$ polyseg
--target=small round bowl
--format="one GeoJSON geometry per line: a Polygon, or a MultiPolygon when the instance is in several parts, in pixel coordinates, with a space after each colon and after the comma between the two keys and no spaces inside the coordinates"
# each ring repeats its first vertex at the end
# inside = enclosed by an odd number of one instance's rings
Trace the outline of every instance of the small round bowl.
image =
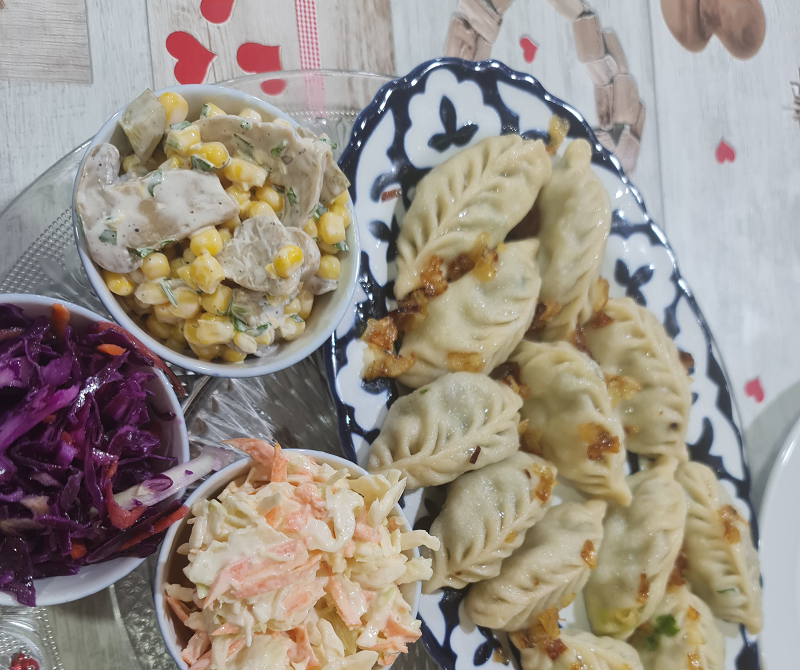
{"type": "MultiPolygon", "coordinates": [[[[188,514],[183,520],[169,528],[162,544],[157,563],[154,585],[154,600],[158,624],[168,651],[180,670],[188,670],[188,665],[181,659],[180,654],[190,637],[184,626],[178,624],[164,597],[165,584],[178,583],[184,580],[183,569],[188,563],[186,557],[177,554],[175,550],[189,539],[191,528],[187,522],[192,515],[188,514]]],[[[210,477],[198,487],[184,503],[190,508],[197,499],[217,497],[231,481],[244,477],[253,465],[253,459],[245,458],[230,465],[210,477]]],[[[359,477],[370,473],[347,459],[320,451],[301,449],[290,449],[291,453],[299,453],[337,469],[346,468],[359,477]]],[[[421,591],[421,582],[415,582],[399,586],[403,596],[410,606],[412,617],[416,617],[421,591]]],[[[403,531],[410,531],[411,527],[399,505],[395,505],[393,513],[404,520],[403,531]]],[[[411,558],[420,556],[417,548],[403,553],[411,558]]]]}
{"type": "MultiPolygon", "coordinates": [[[[306,321],[306,331],[297,339],[290,342],[280,341],[274,354],[261,358],[250,356],[240,363],[203,361],[193,355],[181,354],[167,347],[141,326],[139,321],[129,314],[104,282],[99,267],[92,261],[83,230],[76,213],[75,197],[83,163],[77,173],[73,193],[73,227],[80,259],[93,289],[114,320],[133,334],[164,360],[199,374],[232,378],[257,377],[287,368],[312,354],[329,338],[344,316],[351,302],[357,278],[360,253],[358,229],[352,204],[348,203],[352,223],[346,229],[348,251],[337,255],[342,264],[338,290],[316,297],[311,315],[306,321]]],[[[247,107],[255,109],[267,120],[282,118],[297,128],[298,123],[277,108],[257,98],[233,89],[212,85],[183,85],[154,91],[156,95],[169,91],[181,94],[189,104],[189,120],[198,118],[202,104],[210,102],[233,114],[247,107]]],[[[95,136],[87,149],[87,154],[97,144],[110,143],[119,149],[122,157],[132,153],[127,138],[117,122],[126,109],[122,108],[107,121],[95,136]]]]}
{"type": "MultiPolygon", "coordinates": [[[[106,588],[129,573],[142,563],[145,559],[134,557],[127,557],[82,567],[76,575],[54,577],[34,580],[37,606],[47,606],[70,602],[86,597],[106,588]]],[[[163,444],[161,454],[174,457],[181,463],[189,460],[189,441],[180,405],[169,381],[161,370],[151,368],[157,377],[146,387],[153,393],[152,402],[162,412],[172,412],[176,417],[171,421],[161,423],[163,444]]],[[[57,302],[65,306],[70,313],[70,325],[82,330],[90,327],[93,323],[107,321],[102,317],[78,305],[44,296],[21,294],[0,294],[0,303],[16,305],[21,308],[27,317],[50,316],[53,304],[57,302]]],[[[0,606],[15,606],[19,604],[10,595],[0,592],[0,606]]],[[[168,500],[179,499],[184,493],[180,491],[168,500]]]]}

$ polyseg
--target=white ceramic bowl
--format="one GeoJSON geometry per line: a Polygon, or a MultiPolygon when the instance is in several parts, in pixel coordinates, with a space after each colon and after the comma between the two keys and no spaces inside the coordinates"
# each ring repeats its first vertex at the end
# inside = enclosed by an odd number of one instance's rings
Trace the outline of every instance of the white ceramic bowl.
{"type": "MultiPolygon", "coordinates": [[[[132,557],[117,559],[84,567],[75,575],[34,580],[37,606],[47,606],[70,602],[93,594],[109,586],[129,573],[142,563],[144,559],[132,557]]],[[[160,410],[175,413],[175,420],[162,423],[162,436],[167,443],[160,453],[174,457],[180,462],[189,461],[189,443],[181,408],[170,383],[162,371],[152,368],[157,377],[146,387],[153,392],[152,402],[160,410]]],[[[94,323],[106,320],[95,313],[74,304],[44,296],[20,294],[0,294],[0,303],[13,304],[21,308],[27,317],[50,316],[53,303],[59,302],[70,311],[70,325],[80,329],[86,329],[94,323]]],[[[19,604],[11,596],[0,592],[0,606],[13,606],[19,604]]],[[[171,500],[177,499],[184,494],[181,490],[171,500]]]]}
{"type": "MultiPolygon", "coordinates": [[[[75,193],[83,162],[78,172],[73,193],[73,228],[80,258],[93,289],[116,322],[131,332],[162,359],[199,374],[232,378],[261,376],[287,368],[310,355],[327,340],[341,321],[351,302],[357,277],[360,252],[358,229],[352,207],[348,204],[353,223],[346,229],[349,252],[337,254],[341,264],[340,284],[337,290],[316,298],[303,335],[291,342],[280,342],[276,352],[264,359],[251,356],[239,363],[211,362],[202,361],[193,355],[181,354],[167,347],[141,327],[140,322],[127,313],[117,298],[106,286],[98,267],[91,259],[82,227],[78,221],[75,205],[75,193]]],[[[154,91],[158,95],[168,90],[178,93],[187,100],[189,107],[188,119],[198,119],[202,103],[212,102],[233,115],[247,107],[257,110],[265,120],[281,118],[296,126],[297,122],[273,106],[245,93],[224,87],[211,85],[184,85],[154,91]]],[[[122,108],[107,121],[93,139],[86,152],[98,144],[111,143],[117,147],[123,157],[132,153],[127,138],[117,122],[126,108],[122,108]]]]}
{"type": "MultiPolygon", "coordinates": [[[[187,670],[188,666],[180,657],[181,651],[188,641],[190,636],[186,628],[177,622],[164,597],[165,584],[180,583],[184,578],[182,570],[188,562],[186,558],[177,554],[174,549],[188,541],[191,529],[187,522],[192,515],[189,514],[180,522],[171,527],[164,538],[158,558],[154,586],[154,597],[157,620],[168,651],[181,670],[187,670]]],[[[213,498],[219,495],[231,481],[245,476],[254,463],[251,458],[245,458],[226,467],[207,479],[184,503],[190,507],[198,498],[213,498]]],[[[358,476],[367,475],[367,471],[350,461],[334,455],[314,450],[292,449],[291,453],[299,453],[310,457],[319,463],[325,463],[337,469],[346,468],[358,476]]],[[[402,594],[411,607],[411,615],[416,617],[421,591],[420,581],[399,586],[402,594]]],[[[395,505],[393,513],[404,520],[404,531],[410,531],[411,527],[399,505],[395,505]]],[[[409,558],[420,556],[417,548],[406,552],[409,558]]]]}

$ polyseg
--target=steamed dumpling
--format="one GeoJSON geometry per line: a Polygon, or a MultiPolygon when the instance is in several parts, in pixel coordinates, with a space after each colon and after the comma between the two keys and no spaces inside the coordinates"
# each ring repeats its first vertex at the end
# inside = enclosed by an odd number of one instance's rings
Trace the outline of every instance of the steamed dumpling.
{"type": "Polygon", "coordinates": [[[673,477],[679,462],[672,457],[660,457],[650,468],[630,476],[627,480],[634,498],[628,508],[610,503],[604,522],[604,539],[597,558],[597,568],[593,570],[584,591],[587,612],[592,629],[596,633],[622,638],[628,637],[639,624],[650,617],[663,596],[683,539],[686,507],[683,491],[673,477]]]}
{"type": "Polygon", "coordinates": [[[752,635],[757,633],[762,629],[761,590],[758,557],[747,522],[739,515],[728,493],[715,476],[712,470],[702,463],[688,462],[678,468],[676,479],[686,493],[687,503],[687,518],[683,552],[686,558],[686,568],[683,573],[695,592],[709,605],[716,616],[722,619],[743,624],[752,635]]]}
{"type": "Polygon", "coordinates": [[[502,460],[516,452],[519,446],[519,410],[523,400],[509,387],[479,373],[459,372],[445,375],[427,386],[396,400],[389,411],[380,433],[370,449],[368,469],[372,474],[383,474],[390,469],[399,469],[406,480],[408,489],[446,484],[462,474],[502,460]]]}
{"type": "Polygon", "coordinates": [[[417,186],[413,201],[404,219],[397,242],[397,276],[394,287],[396,297],[400,299],[423,284],[419,275],[428,265],[432,257],[437,256],[443,261],[443,269],[459,255],[468,253],[475,246],[481,233],[488,233],[488,247],[494,249],[531,208],[541,187],[550,178],[551,164],[542,141],[524,141],[518,134],[486,138],[473,147],[465,149],[433,169],[417,186]]]}
{"type": "Polygon", "coordinates": [[[591,355],[598,362],[608,380],[621,379],[631,381],[640,388],[631,395],[622,396],[615,410],[623,423],[626,434],[626,448],[632,452],[653,457],[664,453],[686,461],[688,456],[684,440],[691,406],[690,379],[680,360],[676,345],[653,314],[629,298],[619,298],[608,301],[602,312],[612,320],[605,326],[606,318],[584,329],[591,355]]]}
{"type": "Polygon", "coordinates": [[[609,198],[605,188],[591,168],[592,149],[586,140],[576,139],[568,145],[560,162],[553,170],[551,180],[543,187],[536,204],[539,214],[540,225],[538,235],[540,245],[537,258],[542,278],[540,301],[557,302],[561,310],[546,323],[542,336],[544,340],[568,339],[578,324],[583,324],[591,318],[593,311],[590,293],[598,278],[607,238],[610,230],[611,214],[609,198]]]}
{"type": "Polygon", "coordinates": [[[650,619],[639,627],[629,642],[637,650],[645,670],[671,670],[682,669],[723,670],[725,653],[723,636],[716,626],[713,615],[706,604],[684,585],[670,588],[650,619]]]}
{"type": "Polygon", "coordinates": [[[585,631],[566,629],[556,629],[552,631],[552,637],[545,632],[540,624],[530,629],[512,633],[509,637],[520,650],[520,658],[522,670],[643,670],[642,664],[636,651],[625,642],[608,637],[599,637],[585,631]]]}
{"type": "Polygon", "coordinates": [[[471,272],[452,282],[444,293],[430,300],[427,307],[428,315],[417,328],[405,334],[399,354],[404,357],[414,355],[416,363],[408,371],[399,377],[399,381],[412,388],[418,388],[449,372],[464,371],[488,373],[507,359],[530,325],[534,314],[540,283],[539,274],[535,259],[538,243],[534,239],[509,243],[498,249],[497,273],[494,277],[486,281],[471,272]]]}
{"type": "Polygon", "coordinates": [[[461,588],[469,583],[496,576],[500,572],[502,560],[522,543],[526,531],[543,516],[551,501],[551,491],[555,483],[556,469],[541,458],[518,452],[507,459],[461,476],[450,485],[442,511],[432,524],[430,533],[441,541],[439,550],[433,553],[433,577],[423,584],[423,592],[430,593],[442,586],[461,588]]]}
{"type": "Polygon", "coordinates": [[[524,402],[521,412],[528,425],[524,439],[527,447],[555,464],[562,476],[570,480],[581,491],[628,505],[631,495],[625,480],[624,468],[626,460],[622,425],[613,412],[603,375],[595,362],[566,342],[542,343],[523,341],[509,359],[520,366],[521,381],[530,388],[530,395],[524,402]]]}
{"type": "Polygon", "coordinates": [[[591,571],[596,565],[596,553],[600,546],[602,537],[602,522],[606,509],[606,502],[598,500],[592,500],[582,503],[566,502],[549,509],[543,518],[526,533],[524,542],[513,554],[503,561],[500,575],[472,586],[464,602],[466,613],[475,624],[495,629],[513,631],[532,626],[543,612],[554,606],[559,609],[568,605],[585,584],[591,571]]]}

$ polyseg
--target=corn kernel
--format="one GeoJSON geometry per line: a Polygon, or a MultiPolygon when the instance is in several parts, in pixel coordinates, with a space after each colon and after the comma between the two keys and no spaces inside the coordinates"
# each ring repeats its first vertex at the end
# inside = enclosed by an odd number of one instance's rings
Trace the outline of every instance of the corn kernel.
{"type": "Polygon", "coordinates": [[[303,231],[307,233],[311,237],[315,239],[318,238],[319,234],[318,227],[315,221],[310,217],[306,222],[303,227],[303,231]]]}
{"type": "Polygon", "coordinates": [[[152,314],[146,321],[146,326],[149,331],[157,337],[161,339],[165,339],[171,334],[171,326],[163,323],[159,321],[155,314],[152,314]]]}
{"type": "Polygon", "coordinates": [[[307,320],[311,313],[314,300],[314,296],[311,292],[304,288],[299,291],[296,300],[299,301],[300,307],[297,313],[302,319],[307,320]]]}
{"type": "Polygon", "coordinates": [[[348,191],[345,190],[337,196],[330,204],[331,208],[337,206],[345,207],[349,199],[348,191]]]}
{"type": "Polygon", "coordinates": [[[268,203],[274,212],[280,212],[283,208],[283,196],[275,190],[268,184],[257,189],[255,193],[256,199],[268,203]]]}
{"type": "Polygon", "coordinates": [[[223,246],[222,238],[216,228],[210,227],[199,231],[193,234],[190,239],[190,251],[198,257],[201,257],[205,252],[213,256],[221,251],[223,246]]]}
{"type": "Polygon", "coordinates": [[[159,101],[165,109],[166,113],[166,123],[167,127],[185,120],[188,114],[188,103],[181,95],[171,92],[165,92],[158,97],[159,101]]]}
{"type": "Polygon", "coordinates": [[[239,113],[239,117],[247,119],[258,122],[262,122],[262,116],[256,111],[251,108],[245,108],[239,113]]]}
{"type": "Polygon", "coordinates": [[[110,291],[116,295],[121,296],[127,296],[133,293],[135,287],[130,278],[123,274],[113,272],[103,269],[103,279],[110,291]]]}
{"type": "Polygon", "coordinates": [[[324,279],[332,280],[336,280],[339,278],[341,271],[341,265],[339,259],[333,255],[324,255],[320,260],[319,269],[318,267],[317,275],[324,279]]]}
{"type": "Polygon", "coordinates": [[[323,242],[330,245],[334,245],[345,240],[345,229],[342,217],[329,211],[320,216],[318,225],[320,236],[323,242]]]}
{"type": "Polygon", "coordinates": [[[235,184],[225,189],[228,194],[239,207],[239,216],[245,216],[250,206],[250,194],[249,190],[241,188],[235,184]]]}
{"type": "Polygon", "coordinates": [[[236,184],[240,185],[243,189],[248,190],[254,186],[262,187],[266,181],[267,173],[265,169],[255,164],[240,158],[232,158],[224,170],[225,177],[236,184]]]}
{"type": "Polygon", "coordinates": [[[277,273],[272,262],[263,267],[266,274],[270,279],[278,279],[279,275],[277,273]]]}
{"type": "Polygon", "coordinates": [[[241,220],[238,214],[223,223],[219,225],[218,229],[221,232],[222,229],[226,230],[233,234],[237,228],[241,225],[241,220]]]}
{"type": "Polygon", "coordinates": [[[205,293],[210,294],[214,293],[221,282],[225,277],[224,272],[219,263],[214,257],[209,254],[205,254],[197,259],[190,265],[190,276],[199,289],[205,293]]]}
{"type": "Polygon", "coordinates": [[[184,347],[186,346],[185,339],[183,343],[177,341],[171,337],[169,337],[164,341],[164,345],[171,349],[171,350],[175,351],[179,353],[183,351],[184,347]]]}
{"type": "Polygon", "coordinates": [[[285,305],[283,310],[285,315],[298,314],[301,308],[300,301],[296,298],[285,305]]]}
{"type": "Polygon", "coordinates": [[[268,327],[262,334],[255,337],[256,343],[260,346],[267,346],[271,345],[274,341],[275,337],[275,331],[274,327],[268,327]]]}
{"type": "Polygon", "coordinates": [[[246,354],[235,350],[229,347],[223,347],[222,350],[221,358],[227,362],[234,363],[241,362],[246,358],[246,354]]]}
{"type": "Polygon", "coordinates": [[[136,287],[135,294],[139,301],[147,305],[156,305],[168,302],[168,297],[157,282],[145,282],[136,287]]]}
{"type": "Polygon", "coordinates": [[[183,322],[180,322],[172,328],[170,336],[177,344],[181,346],[185,346],[187,342],[183,332],[183,322]]]}
{"type": "Polygon", "coordinates": [[[187,264],[178,268],[176,271],[179,279],[183,280],[190,289],[194,291],[199,290],[197,285],[191,277],[191,265],[187,264]]]}
{"type": "Polygon", "coordinates": [[[178,257],[174,259],[169,261],[170,269],[171,270],[170,277],[174,279],[181,278],[177,271],[180,268],[188,265],[182,257],[178,257]]]}
{"type": "Polygon", "coordinates": [[[206,361],[211,361],[215,358],[219,357],[222,352],[222,346],[217,344],[211,345],[205,345],[195,344],[191,342],[188,342],[189,346],[199,359],[206,361]]]}
{"type": "Polygon", "coordinates": [[[192,248],[188,248],[184,250],[182,256],[183,260],[188,264],[193,263],[197,256],[191,249],[192,248]]]}
{"type": "Polygon", "coordinates": [[[175,169],[180,169],[184,167],[184,162],[179,156],[173,155],[158,167],[163,171],[175,169]]]}
{"type": "Polygon", "coordinates": [[[221,284],[213,294],[200,296],[200,302],[202,307],[207,313],[215,315],[221,315],[227,313],[232,297],[232,290],[227,286],[221,284]]]}
{"type": "Polygon", "coordinates": [[[232,234],[228,229],[220,227],[218,230],[223,243],[223,246],[229,243],[232,238],[232,234]]]}
{"type": "Polygon", "coordinates": [[[200,118],[207,118],[226,115],[226,112],[216,105],[212,103],[204,103],[201,107],[200,118]]]}
{"type": "Polygon", "coordinates": [[[141,162],[139,158],[136,154],[132,154],[125,157],[122,162],[122,168],[124,173],[133,173],[139,176],[147,174],[148,170],[141,162]]]}
{"type": "Polygon", "coordinates": [[[165,145],[168,157],[174,154],[183,157],[188,157],[190,148],[197,144],[201,141],[200,131],[196,125],[190,125],[182,129],[170,129],[165,140],[165,145]]]}
{"type": "Polygon", "coordinates": [[[197,335],[198,328],[198,319],[196,318],[185,320],[183,326],[183,334],[185,339],[190,345],[194,344],[199,346],[200,342],[197,335]]]}
{"type": "Polygon", "coordinates": [[[291,128],[292,126],[289,122],[284,119],[280,118],[276,118],[273,123],[277,125],[279,125],[291,128]]]}
{"type": "Polygon", "coordinates": [[[143,283],[146,279],[141,269],[137,268],[137,269],[129,273],[128,275],[133,283],[137,285],[143,283]]]}
{"type": "Polygon", "coordinates": [[[173,290],[173,293],[176,299],[176,305],[170,305],[170,310],[171,314],[178,318],[183,320],[195,318],[200,312],[200,297],[190,288],[181,287],[173,290]]]}
{"type": "MultiPolygon", "coordinates": [[[[172,311],[173,307],[169,302],[158,305],[154,305],[152,309],[153,314],[158,321],[163,324],[167,324],[170,326],[176,325],[183,320],[179,317],[175,316],[172,311]]],[[[167,336],[158,336],[163,338],[167,336]]]]}
{"type": "Polygon", "coordinates": [[[304,320],[300,319],[296,321],[294,318],[287,317],[281,325],[281,335],[285,341],[292,341],[298,338],[305,330],[306,324],[304,320]]]}
{"type": "Polygon", "coordinates": [[[230,159],[228,152],[224,144],[220,142],[210,142],[206,143],[201,143],[194,146],[189,149],[190,156],[197,156],[209,163],[216,169],[220,169],[226,166],[230,159]]]}
{"type": "Polygon", "coordinates": [[[250,206],[247,214],[249,219],[256,216],[275,216],[274,211],[268,203],[263,201],[253,201],[250,206]]]}
{"type": "Polygon", "coordinates": [[[255,338],[252,336],[245,333],[238,332],[234,335],[233,342],[237,347],[247,354],[255,354],[258,346],[255,338]]]}
{"type": "Polygon", "coordinates": [[[141,267],[142,271],[147,279],[152,280],[168,277],[170,273],[170,264],[165,254],[158,252],[148,254],[143,260],[141,267]]]}
{"type": "Polygon", "coordinates": [[[350,214],[346,207],[337,205],[329,209],[332,213],[342,217],[345,229],[350,225],[351,219],[350,214]]]}
{"type": "Polygon", "coordinates": [[[230,319],[226,316],[216,315],[204,313],[197,320],[196,337],[200,344],[225,344],[232,341],[235,331],[234,327],[230,319]]]}
{"type": "Polygon", "coordinates": [[[299,246],[293,245],[286,245],[277,252],[273,258],[273,266],[275,271],[280,277],[287,278],[289,277],[302,266],[303,260],[303,253],[299,246]]]}

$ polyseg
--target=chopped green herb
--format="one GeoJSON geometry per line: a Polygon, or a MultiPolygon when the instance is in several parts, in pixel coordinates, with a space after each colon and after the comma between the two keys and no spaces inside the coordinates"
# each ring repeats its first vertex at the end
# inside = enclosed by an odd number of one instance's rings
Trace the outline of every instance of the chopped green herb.
{"type": "Polygon", "coordinates": [[[241,317],[247,315],[247,308],[240,305],[231,304],[230,309],[231,313],[237,315],[241,317]]]}
{"type": "Polygon", "coordinates": [[[230,315],[232,311],[233,305],[233,295],[230,296],[229,302],[224,312],[220,313],[223,315],[230,315]]]}
{"type": "Polygon", "coordinates": [[[166,279],[160,278],[158,282],[161,289],[168,299],[173,306],[177,306],[178,304],[176,297],[167,283],[166,279]]]}
{"type": "Polygon", "coordinates": [[[163,249],[169,245],[177,243],[177,239],[168,239],[159,243],[159,249],[163,249]]]}
{"type": "Polygon", "coordinates": [[[658,635],[653,635],[643,638],[642,644],[644,648],[649,651],[657,651],[659,644],[658,635]]]}
{"type": "Polygon", "coordinates": [[[171,125],[170,128],[172,130],[180,131],[192,125],[189,121],[184,120],[184,121],[174,124],[171,125]]]}
{"type": "Polygon", "coordinates": [[[733,587],[730,588],[716,591],[718,594],[722,594],[730,592],[736,592],[736,589],[733,587]]]}
{"type": "Polygon", "coordinates": [[[291,206],[297,204],[298,199],[292,187],[289,187],[286,191],[286,196],[291,206]]]}
{"type": "Polygon", "coordinates": [[[288,140],[282,140],[279,144],[272,148],[270,152],[272,158],[278,158],[281,154],[288,144],[288,140]]]}
{"type": "Polygon", "coordinates": [[[208,118],[209,116],[210,108],[208,104],[204,104],[201,106],[200,117],[201,118],[208,118]]]}
{"type": "Polygon", "coordinates": [[[315,220],[318,220],[321,216],[323,214],[327,211],[327,208],[320,203],[315,207],[315,208],[311,214],[315,220]]]}
{"type": "Polygon", "coordinates": [[[274,184],[273,184],[272,188],[277,192],[281,194],[285,194],[285,187],[280,185],[274,184]]]}
{"type": "Polygon", "coordinates": [[[419,392],[420,395],[422,395],[428,392],[429,389],[425,388],[426,389],[421,389],[419,392]]]}
{"type": "Polygon", "coordinates": [[[654,628],[657,634],[661,634],[672,637],[678,633],[680,629],[675,618],[669,614],[666,614],[656,617],[654,628]]]}
{"type": "Polygon", "coordinates": [[[117,231],[109,229],[105,229],[99,236],[99,240],[104,243],[116,246],[117,244],[117,231]]]}
{"type": "Polygon", "coordinates": [[[156,252],[156,249],[152,248],[139,248],[135,249],[129,249],[130,253],[139,257],[143,259],[144,258],[149,255],[156,252]]]}
{"type": "Polygon", "coordinates": [[[191,163],[192,169],[198,171],[207,173],[212,172],[216,170],[215,166],[210,162],[198,155],[191,155],[191,163]]]}
{"type": "Polygon", "coordinates": [[[163,174],[161,170],[157,169],[148,175],[146,182],[146,186],[148,191],[150,195],[154,197],[154,191],[155,187],[163,181],[163,174]]]}
{"type": "Polygon", "coordinates": [[[349,251],[349,247],[347,245],[345,241],[342,241],[333,245],[337,250],[345,252],[349,251]]]}
{"type": "Polygon", "coordinates": [[[319,140],[331,146],[331,150],[334,151],[337,149],[337,143],[333,143],[326,137],[320,137],[319,140]]]}
{"type": "Polygon", "coordinates": [[[255,161],[253,153],[254,148],[252,144],[245,139],[238,135],[234,133],[234,139],[235,139],[238,151],[246,158],[251,161],[255,161]]]}
{"type": "Polygon", "coordinates": [[[168,137],[166,141],[165,142],[165,146],[178,150],[180,149],[180,144],[175,140],[168,137]]]}
{"type": "Polygon", "coordinates": [[[248,131],[252,129],[252,124],[249,120],[244,119],[240,121],[240,126],[243,130],[248,131]]]}
{"type": "Polygon", "coordinates": [[[271,325],[269,322],[266,323],[259,326],[255,329],[255,335],[253,336],[257,337],[261,335],[269,329],[271,325]]]}
{"type": "Polygon", "coordinates": [[[303,319],[296,314],[291,314],[289,318],[290,318],[297,323],[302,323],[303,321],[303,319]]]}

